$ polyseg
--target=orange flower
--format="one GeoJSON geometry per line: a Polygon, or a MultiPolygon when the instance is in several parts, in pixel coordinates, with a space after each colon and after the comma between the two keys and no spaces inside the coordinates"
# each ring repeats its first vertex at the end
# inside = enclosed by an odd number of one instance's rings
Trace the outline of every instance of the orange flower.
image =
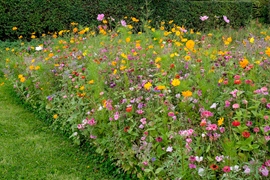
{"type": "Polygon", "coordinates": [[[132,106],[128,106],[126,109],[126,112],[131,112],[132,110],[132,106]]]}
{"type": "Polygon", "coordinates": [[[246,59],[244,59],[240,61],[239,64],[242,68],[245,68],[249,63],[250,62],[246,59]]]}
{"type": "Polygon", "coordinates": [[[234,84],[241,84],[241,80],[240,79],[236,79],[235,81],[234,79],[234,84]]]}
{"type": "Polygon", "coordinates": [[[265,52],[270,58],[270,47],[268,47],[265,51],[265,52]]]}
{"type": "Polygon", "coordinates": [[[210,164],[210,169],[215,170],[217,170],[219,167],[217,165],[213,164],[211,166],[210,164]]]}
{"type": "Polygon", "coordinates": [[[192,96],[192,92],[188,90],[189,91],[183,91],[182,94],[185,98],[188,97],[192,96]]]}
{"type": "Polygon", "coordinates": [[[186,47],[191,50],[194,48],[195,42],[192,40],[188,40],[186,43],[186,47]]]}

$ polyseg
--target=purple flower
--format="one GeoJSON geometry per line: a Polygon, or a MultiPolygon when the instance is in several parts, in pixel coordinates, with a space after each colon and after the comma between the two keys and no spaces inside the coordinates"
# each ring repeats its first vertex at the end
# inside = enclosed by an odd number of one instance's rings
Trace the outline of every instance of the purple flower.
{"type": "Polygon", "coordinates": [[[97,19],[98,21],[102,21],[104,18],[104,14],[98,14],[97,19]]]}
{"type": "Polygon", "coordinates": [[[227,17],[228,16],[223,16],[224,21],[227,23],[231,22],[230,21],[227,17]]]}
{"type": "Polygon", "coordinates": [[[200,20],[203,21],[207,20],[209,17],[207,16],[200,16],[200,20]]]}

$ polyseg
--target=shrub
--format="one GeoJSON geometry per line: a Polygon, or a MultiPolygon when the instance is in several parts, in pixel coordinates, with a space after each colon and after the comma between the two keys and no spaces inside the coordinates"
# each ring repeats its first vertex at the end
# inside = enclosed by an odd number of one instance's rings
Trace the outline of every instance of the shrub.
{"type": "Polygon", "coordinates": [[[270,23],[269,20],[269,7],[270,1],[268,0],[254,0],[252,1],[253,3],[253,13],[252,11],[253,18],[257,19],[261,22],[266,23],[270,23]]]}
{"type": "Polygon", "coordinates": [[[245,26],[249,22],[252,5],[250,2],[235,2],[191,1],[168,0],[164,1],[158,0],[153,1],[137,0],[128,1],[114,0],[83,0],[53,0],[49,1],[43,0],[13,0],[9,1],[0,1],[0,26],[2,27],[0,30],[0,40],[12,40],[23,37],[28,39],[37,37],[44,33],[57,34],[58,31],[65,29],[70,29],[70,22],[76,22],[83,26],[86,25],[96,25],[96,15],[103,13],[107,17],[111,17],[117,20],[126,17],[135,17],[141,19],[151,19],[153,23],[163,20],[168,21],[173,18],[177,24],[185,26],[189,28],[200,29],[204,28],[209,29],[225,25],[224,21],[220,20],[224,14],[231,20],[230,26],[235,27],[245,26]],[[206,14],[212,21],[209,23],[202,27],[199,17],[206,14]]]}

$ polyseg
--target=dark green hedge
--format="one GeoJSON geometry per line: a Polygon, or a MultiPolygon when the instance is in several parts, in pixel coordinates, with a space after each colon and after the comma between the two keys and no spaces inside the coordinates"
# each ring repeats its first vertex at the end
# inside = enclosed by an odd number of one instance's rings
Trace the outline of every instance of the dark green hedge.
{"type": "Polygon", "coordinates": [[[231,2],[198,1],[178,0],[152,0],[147,7],[144,0],[131,0],[127,1],[117,0],[8,0],[10,1],[0,0],[0,40],[12,40],[16,39],[21,35],[29,38],[34,31],[38,37],[42,33],[52,32],[70,28],[70,22],[77,22],[82,25],[95,25],[98,23],[96,19],[97,15],[103,13],[107,17],[111,16],[117,20],[121,19],[125,16],[131,17],[144,18],[150,14],[149,18],[154,21],[152,22],[164,20],[168,21],[173,19],[176,24],[180,25],[184,25],[189,28],[199,29],[209,27],[214,28],[218,25],[225,25],[225,22],[221,19],[224,14],[230,19],[230,26],[235,27],[244,26],[250,19],[252,8],[252,3],[235,1],[231,2]],[[202,23],[199,17],[206,14],[209,18],[206,23],[202,23]],[[12,27],[19,27],[16,31],[12,30],[12,27]],[[218,19],[214,17],[220,17],[218,19]]]}
{"type": "Polygon", "coordinates": [[[260,22],[265,23],[270,23],[269,19],[270,17],[270,13],[269,8],[270,4],[270,0],[252,0],[253,4],[253,11],[252,15],[254,19],[258,19],[260,22]]]}

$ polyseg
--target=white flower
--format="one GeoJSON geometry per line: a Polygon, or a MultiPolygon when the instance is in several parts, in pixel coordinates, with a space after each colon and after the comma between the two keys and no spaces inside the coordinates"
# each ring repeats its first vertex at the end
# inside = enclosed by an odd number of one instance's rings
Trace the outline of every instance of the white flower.
{"type": "Polygon", "coordinates": [[[201,136],[204,138],[206,136],[203,132],[201,136]]]}
{"type": "Polygon", "coordinates": [[[202,155],[201,157],[196,156],[195,159],[197,162],[201,162],[203,159],[202,155]]]}
{"type": "Polygon", "coordinates": [[[232,170],[232,171],[237,172],[240,170],[238,165],[236,165],[229,168],[232,170]]]}
{"type": "Polygon", "coordinates": [[[213,103],[210,107],[210,109],[216,109],[217,105],[217,103],[213,103]]]}
{"type": "Polygon", "coordinates": [[[173,150],[173,149],[170,145],[166,150],[166,152],[172,152],[173,150]]]}
{"type": "Polygon", "coordinates": [[[38,46],[34,48],[36,49],[34,50],[39,51],[43,49],[43,47],[42,46],[38,46]]]}
{"type": "Polygon", "coordinates": [[[200,176],[204,176],[205,173],[203,168],[198,168],[198,173],[200,176]]]}

